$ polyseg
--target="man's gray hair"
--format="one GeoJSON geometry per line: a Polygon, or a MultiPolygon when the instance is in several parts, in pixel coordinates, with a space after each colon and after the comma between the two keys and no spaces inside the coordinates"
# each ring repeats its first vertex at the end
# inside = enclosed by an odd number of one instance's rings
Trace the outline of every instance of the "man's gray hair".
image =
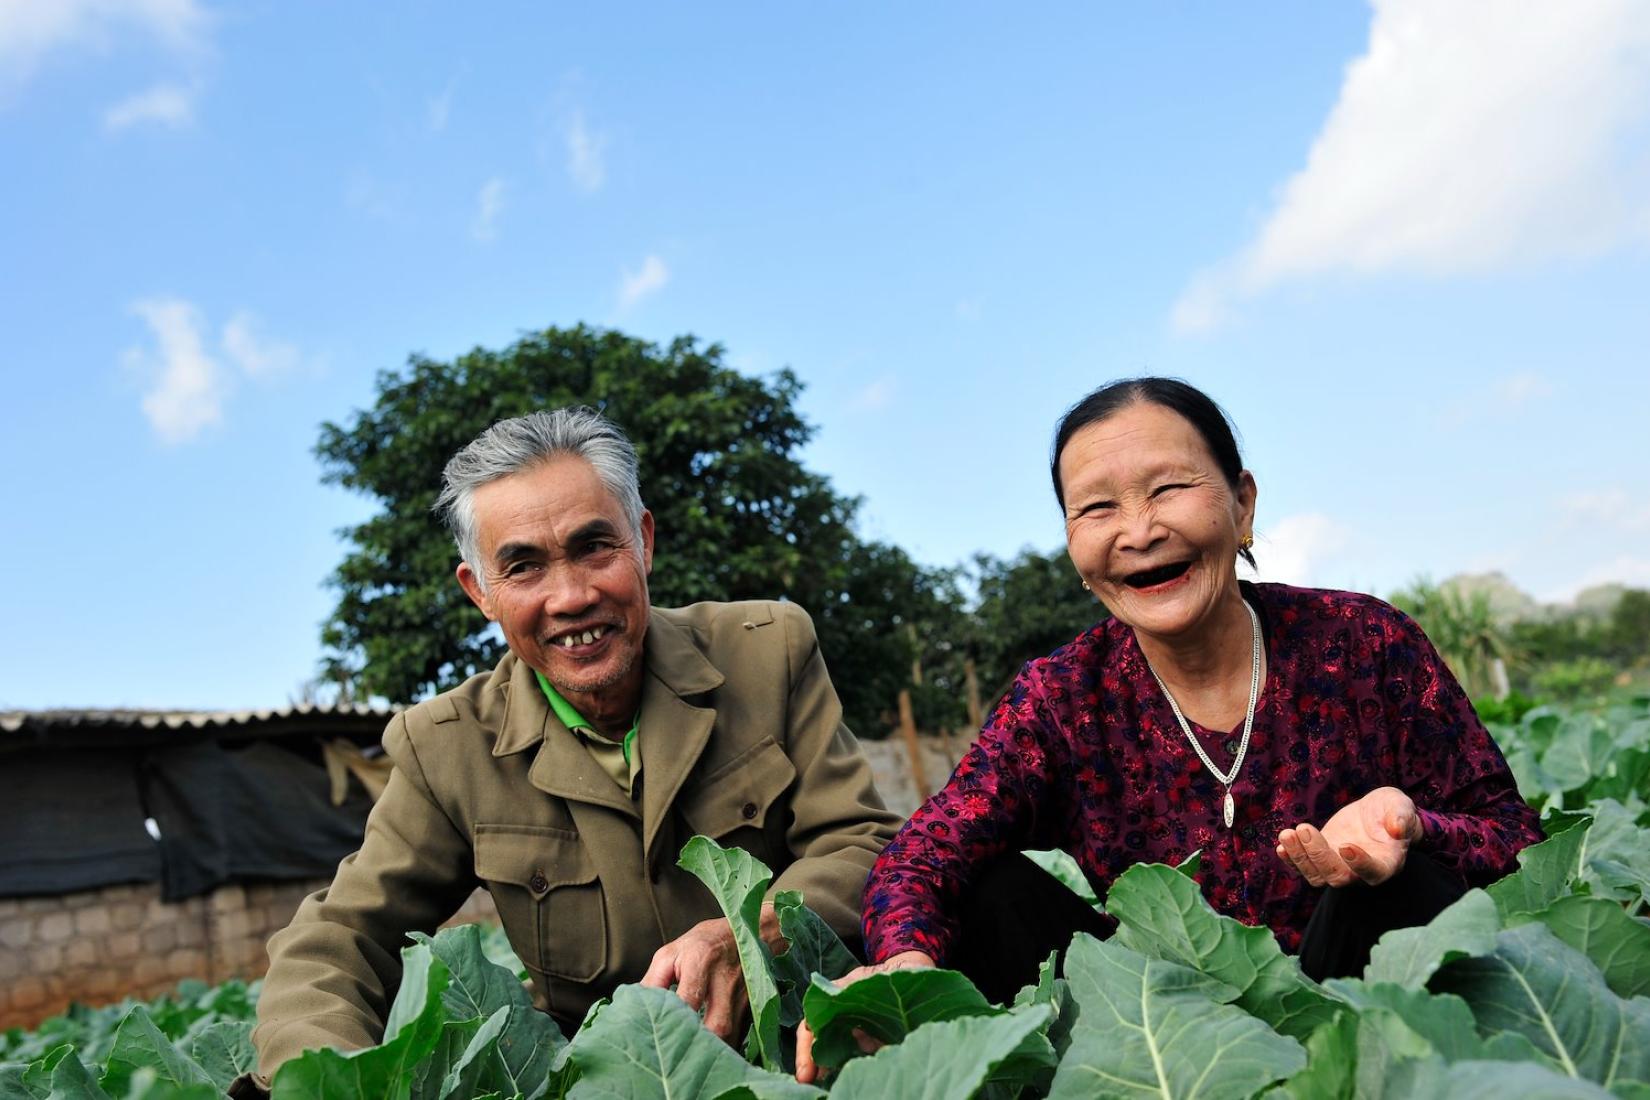
{"type": "Polygon", "coordinates": [[[586,460],[626,514],[636,545],[641,544],[641,522],[644,508],[639,492],[637,456],[634,447],[619,428],[596,411],[583,405],[537,412],[497,422],[452,457],[443,470],[443,487],[433,507],[451,531],[463,560],[468,563],[484,589],[486,585],[473,499],[476,488],[564,454],[586,460]]]}

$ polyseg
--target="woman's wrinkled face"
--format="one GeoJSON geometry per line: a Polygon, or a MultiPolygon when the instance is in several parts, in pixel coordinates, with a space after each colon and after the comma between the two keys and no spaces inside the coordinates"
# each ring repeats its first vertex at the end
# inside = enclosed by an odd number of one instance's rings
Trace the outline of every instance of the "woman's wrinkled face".
{"type": "Polygon", "coordinates": [[[1179,639],[1203,625],[1223,598],[1238,593],[1235,564],[1240,538],[1251,531],[1257,489],[1251,475],[1244,470],[1235,489],[1226,479],[1197,429],[1180,414],[1158,405],[1142,402],[1125,407],[1104,420],[1082,428],[1068,442],[1058,459],[1064,494],[1068,552],[1079,573],[1114,616],[1137,631],[1161,639],[1179,639]]]}

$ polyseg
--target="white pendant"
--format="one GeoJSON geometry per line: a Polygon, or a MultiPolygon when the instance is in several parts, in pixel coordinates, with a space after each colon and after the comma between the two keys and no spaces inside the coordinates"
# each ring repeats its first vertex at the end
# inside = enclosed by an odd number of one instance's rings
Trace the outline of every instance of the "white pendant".
{"type": "Polygon", "coordinates": [[[1225,826],[1229,829],[1232,827],[1235,814],[1235,805],[1233,797],[1229,788],[1228,788],[1225,794],[1224,801],[1224,820],[1225,826]]]}

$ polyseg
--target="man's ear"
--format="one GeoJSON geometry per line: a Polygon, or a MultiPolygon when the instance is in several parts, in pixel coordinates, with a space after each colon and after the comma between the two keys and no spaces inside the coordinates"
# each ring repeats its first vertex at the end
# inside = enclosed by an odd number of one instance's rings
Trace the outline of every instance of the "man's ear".
{"type": "Polygon", "coordinates": [[[456,570],[456,577],[461,587],[474,604],[482,611],[489,621],[496,621],[488,594],[482,588],[479,579],[467,562],[461,561],[456,570]]]}
{"type": "Polygon", "coordinates": [[[644,509],[641,517],[640,526],[642,539],[641,556],[645,574],[650,575],[654,544],[654,520],[650,511],[644,509]]]}

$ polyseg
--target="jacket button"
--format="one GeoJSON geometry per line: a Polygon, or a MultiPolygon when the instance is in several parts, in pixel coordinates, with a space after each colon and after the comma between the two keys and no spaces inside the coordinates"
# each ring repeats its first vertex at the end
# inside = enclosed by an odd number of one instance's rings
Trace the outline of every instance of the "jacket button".
{"type": "Polygon", "coordinates": [[[756,816],[758,808],[754,802],[747,802],[741,808],[741,815],[746,820],[752,820],[756,816]]]}
{"type": "Polygon", "coordinates": [[[528,883],[530,890],[537,894],[546,891],[548,887],[548,881],[545,875],[540,871],[535,871],[530,878],[528,883]]]}

